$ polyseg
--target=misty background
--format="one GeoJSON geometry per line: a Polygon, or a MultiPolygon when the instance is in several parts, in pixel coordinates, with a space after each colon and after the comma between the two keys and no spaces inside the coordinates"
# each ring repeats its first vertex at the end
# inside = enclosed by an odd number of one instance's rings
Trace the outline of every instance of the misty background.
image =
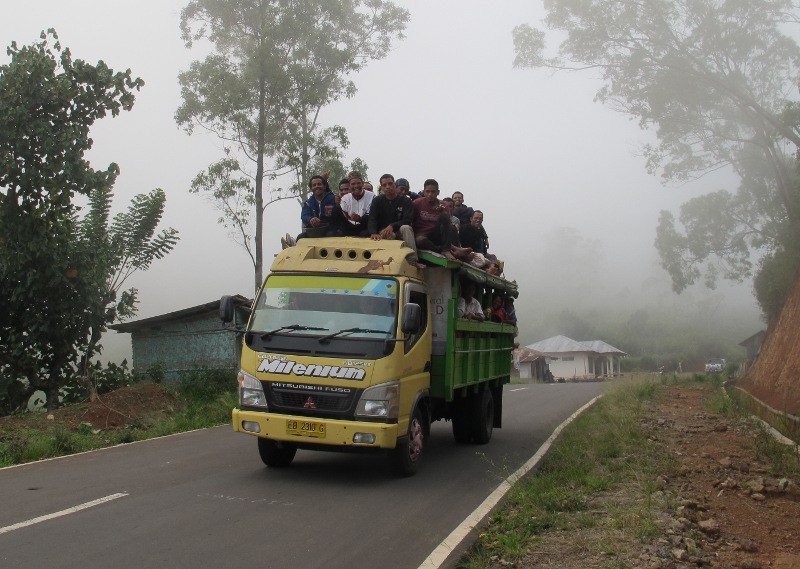
{"type": "MultiPolygon", "coordinates": [[[[647,174],[639,148],[655,138],[626,117],[592,101],[601,81],[590,73],[557,73],[514,69],[511,30],[520,23],[538,25],[545,12],[539,2],[505,2],[396,0],[412,14],[403,40],[396,42],[387,59],[371,62],[354,79],[359,92],[324,109],[321,124],[345,126],[351,143],[344,151],[345,163],[359,156],[368,164],[368,177],[374,184],[384,172],[409,179],[415,192],[426,178],[438,179],[443,197],[462,190],[467,205],[483,210],[492,252],[505,261],[505,277],[519,283],[520,344],[528,344],[561,333],[578,340],[602,339],[636,356],[665,352],[664,334],[683,328],[692,330],[686,341],[707,343],[705,356],[734,355],[737,343],[764,327],[748,280],[738,287],[723,283],[714,292],[697,285],[678,296],[671,292],[669,276],[660,268],[653,243],[659,210],[675,211],[690,198],[719,189],[735,190],[739,182],[729,171],[718,172],[686,185],[662,185],[660,178],[647,174]]],[[[173,120],[181,99],[176,75],[206,54],[201,44],[188,51],[180,40],[179,17],[185,2],[145,0],[134,4],[90,0],[74,3],[39,1],[17,5],[0,23],[1,45],[32,43],[42,30],[52,27],[75,57],[94,63],[101,58],[116,71],[129,68],[146,82],[132,111],[97,123],[91,132],[95,145],[88,157],[96,169],[115,161],[122,170],[115,186],[114,214],[125,209],[134,195],[160,187],[168,194],[162,226],[178,228],[181,239],[174,251],[125,283],[140,290],[137,320],[193,306],[233,293],[252,297],[252,265],[245,251],[229,238],[212,203],[188,191],[192,177],[222,155],[222,143],[211,134],[186,135],[173,120]]],[[[265,213],[265,265],[280,247],[279,236],[299,230],[300,205],[293,199],[269,205],[265,213]]],[[[130,335],[110,332],[104,340],[104,359],[130,358],[130,335]]]]}

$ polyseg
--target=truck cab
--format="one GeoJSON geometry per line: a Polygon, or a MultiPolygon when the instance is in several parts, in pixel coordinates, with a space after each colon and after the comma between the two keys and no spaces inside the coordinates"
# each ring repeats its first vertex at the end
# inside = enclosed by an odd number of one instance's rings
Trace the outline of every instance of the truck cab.
{"type": "MultiPolygon", "coordinates": [[[[431,254],[419,253],[426,267],[423,271],[405,260],[412,251],[402,242],[353,238],[307,238],[278,254],[256,300],[244,335],[239,375],[239,407],[232,412],[233,429],[257,437],[260,456],[270,468],[290,465],[298,449],[322,450],[387,451],[397,471],[406,476],[416,473],[433,420],[452,419],[457,440],[473,439],[471,413],[480,412],[480,404],[469,402],[502,399],[502,383],[508,381],[513,327],[491,323],[455,322],[455,306],[462,277],[459,264],[431,254]],[[501,346],[490,346],[492,338],[502,338],[501,346]],[[488,350],[473,358],[470,354],[481,349],[488,350]],[[495,365],[503,359],[507,367],[495,365]]],[[[483,417],[483,434],[478,433],[477,442],[487,442],[496,420],[493,403],[491,417],[483,417]]],[[[224,297],[220,307],[224,319],[228,304],[224,297]]]]}

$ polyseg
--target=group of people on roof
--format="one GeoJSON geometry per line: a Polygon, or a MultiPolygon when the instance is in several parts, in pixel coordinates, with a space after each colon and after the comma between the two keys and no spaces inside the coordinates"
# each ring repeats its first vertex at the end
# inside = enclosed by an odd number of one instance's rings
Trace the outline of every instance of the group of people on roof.
{"type": "MultiPolygon", "coordinates": [[[[422,267],[416,255],[418,249],[434,251],[451,260],[464,262],[495,275],[502,274],[502,262],[488,252],[489,240],[483,225],[483,213],[465,205],[462,192],[455,192],[451,198],[439,199],[439,183],[434,179],[425,180],[421,196],[411,192],[409,182],[403,178],[396,179],[390,174],[383,174],[379,180],[379,190],[377,194],[359,172],[353,171],[339,183],[339,193],[335,194],[329,187],[327,179],[321,175],[314,176],[309,180],[310,196],[302,206],[301,217],[304,230],[297,238],[309,237],[350,236],[368,237],[374,240],[393,239],[403,240],[414,252],[408,259],[411,264],[422,267]]],[[[288,235],[281,240],[284,248],[293,244],[295,240],[288,235]]]]}

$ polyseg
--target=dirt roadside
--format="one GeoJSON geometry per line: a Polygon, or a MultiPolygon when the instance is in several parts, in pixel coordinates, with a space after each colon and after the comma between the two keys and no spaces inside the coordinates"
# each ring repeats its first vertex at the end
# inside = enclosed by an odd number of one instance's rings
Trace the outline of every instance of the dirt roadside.
{"type": "MultiPolygon", "coordinates": [[[[777,477],[757,449],[759,428],[753,422],[727,418],[707,411],[703,400],[711,394],[711,388],[703,385],[664,387],[663,396],[648,404],[643,423],[652,444],[658,445],[674,459],[677,469],[654,480],[658,536],[643,542],[631,538],[631,532],[624,528],[625,521],[604,523],[602,518],[622,503],[633,512],[644,506],[629,497],[637,492],[632,488],[617,488],[593,500],[588,514],[598,517],[598,523],[584,529],[548,531],[526,556],[513,564],[499,560],[497,566],[511,566],[523,569],[548,568],[619,568],[674,569],[692,567],[708,567],[729,569],[800,569],[800,481],[777,477]]],[[[631,481],[631,486],[639,485],[642,481],[631,481]]]]}

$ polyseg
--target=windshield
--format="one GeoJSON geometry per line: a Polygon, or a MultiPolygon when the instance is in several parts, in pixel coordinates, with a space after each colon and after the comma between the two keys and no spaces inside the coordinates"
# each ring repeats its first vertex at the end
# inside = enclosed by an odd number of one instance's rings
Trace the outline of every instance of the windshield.
{"type": "Polygon", "coordinates": [[[398,283],[391,279],[327,276],[299,275],[286,276],[274,275],[269,277],[255,307],[248,331],[255,335],[264,336],[264,340],[286,336],[305,337],[325,338],[325,343],[370,339],[378,344],[380,340],[394,337],[396,328],[398,283]]]}

